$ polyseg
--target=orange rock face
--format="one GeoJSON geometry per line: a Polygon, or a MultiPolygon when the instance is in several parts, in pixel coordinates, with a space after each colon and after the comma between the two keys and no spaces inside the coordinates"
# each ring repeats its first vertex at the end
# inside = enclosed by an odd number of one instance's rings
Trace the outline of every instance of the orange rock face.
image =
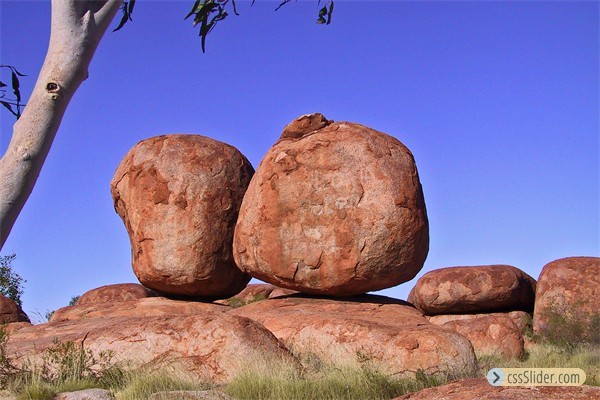
{"type": "Polygon", "coordinates": [[[368,361],[385,373],[412,376],[418,369],[429,373],[470,371],[475,368],[476,362],[471,343],[463,336],[451,330],[442,328],[429,323],[418,310],[404,302],[379,296],[364,296],[337,300],[308,298],[296,295],[283,298],[267,300],[250,304],[228,312],[235,315],[245,316],[261,323],[278,338],[301,359],[316,356],[325,362],[335,362],[356,365],[368,361]]]}
{"type": "Polygon", "coordinates": [[[223,312],[227,310],[227,307],[211,303],[178,301],[159,297],[154,297],[120,302],[115,302],[91,304],[70,306],[61,308],[55,311],[50,318],[50,322],[68,321],[75,320],[95,318],[116,317],[141,317],[164,316],[176,316],[197,314],[201,314],[207,312],[223,312]]]}
{"type": "Polygon", "coordinates": [[[519,359],[523,357],[524,353],[524,340],[518,327],[513,323],[509,317],[496,315],[482,315],[476,318],[462,319],[446,322],[441,326],[454,330],[468,338],[472,343],[477,356],[489,355],[498,356],[507,359],[519,359]]]}
{"type": "Polygon", "coordinates": [[[134,300],[144,298],[157,296],[157,294],[151,290],[146,288],[141,285],[133,283],[127,283],[123,284],[116,284],[103,286],[89,291],[83,294],[77,301],[77,305],[86,305],[110,302],[118,302],[134,300]]]}
{"type": "Polygon", "coordinates": [[[111,188],[116,210],[123,220],[129,234],[132,247],[132,261],[134,272],[143,285],[163,293],[176,296],[215,298],[228,298],[243,289],[251,277],[236,268],[232,254],[233,231],[242,199],[253,172],[253,168],[244,156],[233,147],[206,137],[195,135],[167,135],[144,140],[133,147],[120,164],[111,183],[111,188]]]}
{"type": "Polygon", "coordinates": [[[347,296],[390,287],[412,279],[422,267],[428,252],[428,223],[422,190],[413,156],[405,146],[394,138],[361,125],[346,122],[332,123],[318,113],[301,117],[286,127],[281,138],[268,152],[262,161],[245,195],[235,232],[234,253],[237,265],[252,276],[277,286],[312,294],[347,296]]]}
{"type": "Polygon", "coordinates": [[[486,266],[452,267],[430,271],[420,278],[409,295],[408,301],[428,315],[477,312],[509,311],[520,310],[530,313],[533,309],[535,290],[535,280],[519,269],[509,265],[490,265],[486,266]]]}
{"type": "Polygon", "coordinates": [[[496,313],[474,314],[444,314],[426,317],[430,322],[439,325],[443,325],[448,322],[460,320],[467,320],[490,316],[495,317],[505,318],[511,321],[518,329],[521,334],[532,327],[532,318],[530,314],[523,311],[512,311],[505,313],[496,313]]]}
{"type": "Polygon", "coordinates": [[[441,386],[430,388],[414,393],[398,397],[395,400],[472,400],[476,399],[481,400],[594,400],[600,398],[600,388],[596,387],[583,386],[547,387],[511,387],[493,386],[488,383],[487,379],[483,378],[476,379],[464,379],[441,386]]]}
{"type": "Polygon", "coordinates": [[[111,363],[123,363],[124,367],[133,369],[144,367],[154,370],[169,368],[184,371],[200,380],[223,384],[249,368],[276,368],[278,362],[284,361],[293,366],[294,360],[273,335],[259,324],[248,319],[220,313],[205,312],[197,315],[147,317],[141,318],[122,317],[106,318],[91,318],[74,321],[55,322],[23,328],[10,335],[7,347],[7,355],[18,363],[32,357],[41,357],[44,350],[54,346],[54,340],[64,343],[69,341],[80,343],[84,339],[84,347],[96,354],[102,351],[112,351],[111,363]]]}
{"type": "Polygon", "coordinates": [[[600,257],[570,257],[553,261],[544,266],[539,277],[536,294],[534,317],[534,330],[539,333],[548,327],[549,312],[556,312],[560,314],[567,314],[576,319],[588,320],[600,314],[600,257]]]}
{"type": "Polygon", "coordinates": [[[17,304],[11,299],[0,294],[0,324],[12,323],[21,322],[28,322],[30,321],[28,317],[17,304]]]}

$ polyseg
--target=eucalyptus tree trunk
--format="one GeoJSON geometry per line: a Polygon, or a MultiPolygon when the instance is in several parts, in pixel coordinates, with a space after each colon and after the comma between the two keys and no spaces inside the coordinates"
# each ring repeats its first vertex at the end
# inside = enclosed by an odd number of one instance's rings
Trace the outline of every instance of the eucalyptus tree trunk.
{"type": "Polygon", "coordinates": [[[95,51],[110,23],[121,6],[124,0],[104,0],[100,1],[80,0],[52,0],[51,27],[50,41],[46,57],[32,94],[22,115],[14,125],[12,137],[6,153],[0,160],[0,249],[2,248],[19,214],[32,191],[51,146],[67,106],[78,87],[88,76],[88,68],[95,51]]]}

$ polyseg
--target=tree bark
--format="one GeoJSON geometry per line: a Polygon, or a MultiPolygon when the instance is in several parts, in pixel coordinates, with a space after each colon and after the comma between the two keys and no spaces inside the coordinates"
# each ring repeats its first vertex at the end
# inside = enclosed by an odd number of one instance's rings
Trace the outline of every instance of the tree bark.
{"type": "Polygon", "coordinates": [[[19,214],[32,191],[51,146],[65,111],[73,95],[80,85],[88,76],[88,68],[97,47],[100,41],[124,0],[104,0],[100,1],[82,0],[52,0],[51,31],[48,52],[32,94],[21,117],[14,125],[12,138],[5,154],[0,161],[0,249],[2,248],[19,214]]]}

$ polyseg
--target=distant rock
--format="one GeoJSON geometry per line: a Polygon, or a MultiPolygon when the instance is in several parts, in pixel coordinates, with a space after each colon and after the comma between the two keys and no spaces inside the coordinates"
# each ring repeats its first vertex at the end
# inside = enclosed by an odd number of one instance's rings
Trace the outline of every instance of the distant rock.
{"type": "Polygon", "coordinates": [[[483,266],[450,267],[430,271],[420,278],[408,297],[408,301],[428,315],[460,313],[477,313],[501,311],[514,311],[519,310],[529,312],[533,311],[535,288],[535,280],[523,271],[515,267],[507,265],[487,265],[483,266]]]}
{"type": "Polygon", "coordinates": [[[143,285],[159,292],[177,297],[227,298],[241,291],[251,278],[236,267],[232,255],[233,232],[242,198],[254,171],[247,159],[235,148],[221,142],[199,135],[165,135],[144,140],[132,148],[120,164],[111,183],[111,190],[116,210],[125,223],[131,241],[134,272],[143,285]]]}
{"type": "Polygon", "coordinates": [[[231,397],[222,392],[215,390],[206,390],[204,391],[175,391],[161,392],[155,393],[149,396],[147,400],[235,400],[231,397]]]}
{"type": "Polygon", "coordinates": [[[325,363],[332,362],[359,366],[366,362],[385,373],[397,376],[414,376],[416,371],[422,370],[429,374],[473,371],[477,365],[472,345],[467,338],[451,330],[439,327],[428,322],[419,311],[405,302],[380,296],[369,295],[338,299],[319,299],[296,295],[283,298],[266,300],[254,303],[229,311],[230,314],[247,317],[259,322],[269,330],[301,359],[310,359],[316,357],[325,363]]]}
{"type": "Polygon", "coordinates": [[[250,284],[245,287],[241,292],[232,297],[228,299],[215,301],[215,303],[229,305],[234,301],[238,301],[245,304],[250,302],[267,299],[270,295],[277,287],[273,285],[269,284],[260,283],[258,284],[250,284]]]}
{"type": "Polygon", "coordinates": [[[479,357],[487,355],[496,356],[506,359],[521,359],[524,355],[524,340],[521,332],[508,316],[497,315],[480,315],[479,317],[466,319],[458,319],[444,323],[440,326],[451,329],[463,335],[469,339],[473,345],[476,355],[479,357]]]}
{"type": "Polygon", "coordinates": [[[549,313],[553,311],[563,315],[568,313],[571,317],[589,322],[593,316],[600,317],[600,257],[569,257],[553,261],[544,266],[539,277],[536,294],[534,317],[534,331],[541,332],[547,328],[549,313]]]}
{"type": "Polygon", "coordinates": [[[275,337],[261,325],[249,319],[226,314],[207,311],[193,315],[173,315],[154,317],[138,317],[87,318],[74,321],[52,322],[21,329],[10,335],[7,346],[7,356],[14,360],[17,364],[43,356],[45,350],[54,346],[56,340],[62,343],[68,342],[83,343],[84,347],[95,354],[109,350],[113,356],[110,362],[115,364],[119,363],[126,369],[148,368],[151,372],[167,368],[176,371],[183,371],[195,379],[217,383],[225,383],[248,368],[259,368],[263,370],[277,368],[279,361],[293,366],[296,361],[275,337]]]}
{"type": "Polygon", "coordinates": [[[30,322],[28,317],[18,305],[16,302],[11,299],[0,294],[0,324],[14,323],[19,322],[30,322]]]}
{"type": "Polygon", "coordinates": [[[412,279],[422,267],[428,252],[428,224],[423,194],[414,159],[409,150],[395,138],[356,123],[329,121],[319,113],[300,117],[286,127],[280,139],[268,152],[261,162],[244,198],[234,236],[234,254],[237,265],[252,276],[277,286],[316,295],[349,296],[394,286],[412,279]]]}
{"type": "Polygon", "coordinates": [[[211,303],[197,302],[191,302],[172,300],[160,297],[155,297],[112,303],[104,303],[70,306],[61,308],[55,311],[51,317],[49,322],[69,321],[94,318],[117,317],[141,317],[174,316],[201,314],[207,312],[223,312],[227,310],[227,307],[211,303]]]}
{"type": "Polygon", "coordinates": [[[269,299],[273,299],[292,295],[300,293],[300,292],[294,290],[282,288],[276,288],[276,289],[272,291],[269,295],[269,299]]]}
{"type": "Polygon", "coordinates": [[[61,393],[54,397],[54,400],[114,400],[115,398],[109,390],[99,389],[87,389],[74,392],[61,393]]]}
{"type": "Polygon", "coordinates": [[[122,284],[115,284],[103,286],[89,291],[85,293],[77,300],[76,305],[86,305],[110,302],[118,302],[134,300],[144,298],[158,296],[155,292],[139,284],[131,283],[126,283],[122,284]]]}
{"type": "Polygon", "coordinates": [[[551,387],[547,386],[527,387],[491,386],[485,378],[478,378],[476,379],[465,379],[449,383],[445,385],[430,388],[395,398],[394,400],[500,400],[592,400],[600,398],[600,387],[580,386],[573,386],[551,387]]]}

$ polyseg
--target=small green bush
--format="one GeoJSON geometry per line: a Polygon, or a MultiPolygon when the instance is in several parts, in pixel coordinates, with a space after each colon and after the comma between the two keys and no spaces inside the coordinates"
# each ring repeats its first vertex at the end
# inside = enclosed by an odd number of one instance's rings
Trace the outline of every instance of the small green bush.
{"type": "Polygon", "coordinates": [[[12,263],[16,258],[17,255],[13,254],[8,256],[0,256],[0,293],[16,302],[21,308],[22,304],[21,297],[23,293],[23,285],[25,281],[20,275],[13,271],[12,263]]]}

